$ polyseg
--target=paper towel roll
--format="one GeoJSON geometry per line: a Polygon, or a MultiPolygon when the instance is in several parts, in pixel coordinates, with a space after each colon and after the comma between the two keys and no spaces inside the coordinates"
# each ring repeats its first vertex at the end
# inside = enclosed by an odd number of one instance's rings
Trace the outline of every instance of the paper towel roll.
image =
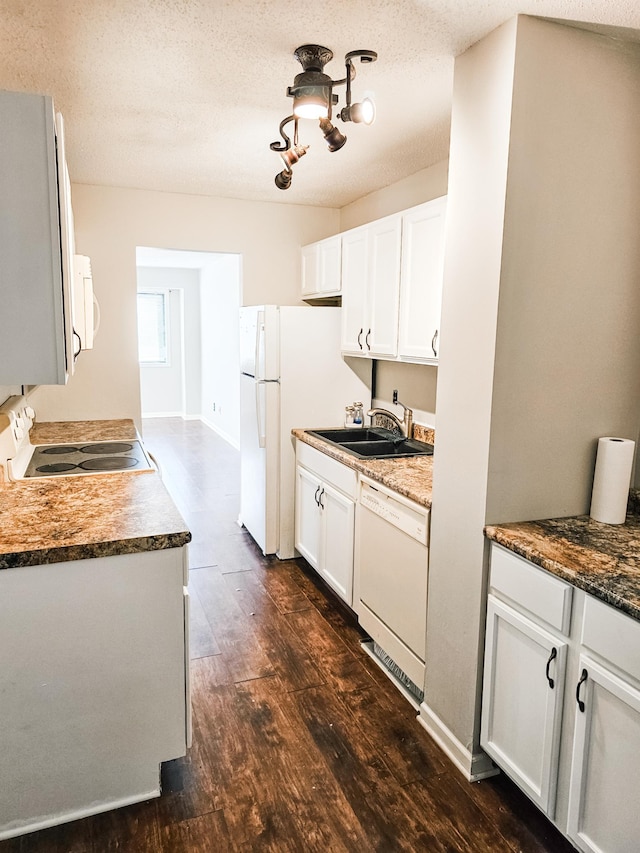
{"type": "Polygon", "coordinates": [[[621,524],[625,522],[634,454],[635,442],[631,440],[613,437],[600,437],[598,443],[590,515],[596,521],[611,524],[621,524]]]}

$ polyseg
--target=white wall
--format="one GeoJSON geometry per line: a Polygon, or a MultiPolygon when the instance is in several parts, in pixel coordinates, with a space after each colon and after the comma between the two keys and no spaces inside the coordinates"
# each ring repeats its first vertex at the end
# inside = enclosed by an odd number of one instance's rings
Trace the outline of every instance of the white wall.
{"type": "Polygon", "coordinates": [[[637,236],[640,231],[640,47],[523,15],[506,23],[455,61],[441,352],[437,396],[438,430],[433,480],[425,701],[420,715],[432,728],[452,735],[469,754],[477,750],[487,557],[483,528],[486,523],[585,513],[593,474],[595,439],[603,433],[637,436],[640,411],[640,259],[637,236]]]}
{"type": "Polygon", "coordinates": [[[340,209],[340,230],[346,230],[403,210],[441,196],[447,194],[448,172],[448,161],[445,160],[386,187],[372,193],[340,209]]]}
{"type": "Polygon", "coordinates": [[[202,340],[202,415],[204,420],[235,447],[239,447],[240,417],[239,377],[240,373],[238,315],[240,303],[241,277],[241,259],[240,255],[218,254],[201,270],[202,340]]]}
{"type": "Polygon", "coordinates": [[[243,282],[242,299],[244,304],[274,303],[299,305],[300,246],[340,231],[338,210],[106,187],[74,185],[72,191],[78,251],[91,257],[95,289],[102,308],[102,325],[93,350],[82,354],[75,374],[67,387],[39,387],[31,396],[40,420],[61,420],[133,417],[139,424],[140,412],[136,320],[136,246],[236,253],[242,255],[243,282]]]}

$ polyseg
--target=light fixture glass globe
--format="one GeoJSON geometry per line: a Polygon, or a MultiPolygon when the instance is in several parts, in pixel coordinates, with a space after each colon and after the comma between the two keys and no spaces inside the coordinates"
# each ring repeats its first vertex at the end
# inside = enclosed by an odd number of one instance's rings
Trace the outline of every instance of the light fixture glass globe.
{"type": "Polygon", "coordinates": [[[366,125],[371,125],[375,119],[376,112],[374,102],[369,98],[364,98],[362,102],[352,105],[351,110],[351,117],[354,122],[360,122],[366,125]]]}
{"type": "Polygon", "coordinates": [[[293,113],[297,118],[313,119],[317,120],[328,116],[328,107],[326,101],[314,96],[303,96],[294,100],[293,113]]]}

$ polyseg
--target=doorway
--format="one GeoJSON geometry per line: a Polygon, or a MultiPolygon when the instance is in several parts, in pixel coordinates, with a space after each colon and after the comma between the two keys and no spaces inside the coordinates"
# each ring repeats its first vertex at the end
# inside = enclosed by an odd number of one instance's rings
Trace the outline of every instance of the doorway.
{"type": "Polygon", "coordinates": [[[136,251],[141,409],[143,417],[181,417],[186,420],[201,420],[235,447],[239,447],[239,382],[238,317],[241,289],[241,256],[237,254],[174,250],[138,247],[136,251]]]}

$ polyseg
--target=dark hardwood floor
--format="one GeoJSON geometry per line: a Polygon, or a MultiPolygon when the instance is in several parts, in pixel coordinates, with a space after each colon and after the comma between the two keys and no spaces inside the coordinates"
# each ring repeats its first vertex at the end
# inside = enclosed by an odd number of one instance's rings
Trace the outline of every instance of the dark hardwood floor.
{"type": "Polygon", "coordinates": [[[523,795],[502,776],[472,785],[464,779],[416,721],[416,713],[360,647],[362,635],[352,614],[328,591],[304,562],[264,558],[249,535],[238,526],[239,454],[201,423],[161,418],[144,422],[144,440],[162,464],[165,481],[193,533],[190,555],[192,690],[194,739],[188,756],[162,766],[163,797],[1,843],[0,853],[82,853],[174,851],[293,851],[424,851],[428,853],[516,853],[567,853],[573,849],[523,795]]]}

